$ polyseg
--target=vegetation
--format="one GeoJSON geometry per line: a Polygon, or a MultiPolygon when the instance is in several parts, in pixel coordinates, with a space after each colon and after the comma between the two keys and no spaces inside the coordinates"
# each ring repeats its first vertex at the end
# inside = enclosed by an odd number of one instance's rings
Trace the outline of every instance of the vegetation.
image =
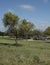
{"type": "Polygon", "coordinates": [[[7,37],[3,37],[5,38],[0,37],[0,65],[50,65],[50,44],[49,44],[45,41],[39,41],[41,40],[37,41],[39,40],[35,41],[22,40],[18,40],[18,46],[16,46],[14,45],[15,41],[13,40],[11,40],[7,37]]]}
{"type": "Polygon", "coordinates": [[[15,36],[15,37],[17,41],[17,37],[22,38],[26,38],[24,39],[30,38],[34,36],[36,40],[37,38],[42,39],[40,38],[44,36],[48,35],[46,36],[50,35],[50,27],[47,28],[44,32],[37,29],[34,30],[34,26],[35,27],[33,23],[30,22],[25,19],[24,19],[20,21],[19,22],[19,17],[11,12],[7,12],[9,13],[5,13],[3,17],[3,22],[5,27],[8,27],[7,34],[7,35],[14,36],[15,36]]]}
{"type": "Polygon", "coordinates": [[[19,17],[14,14],[10,12],[9,12],[5,14],[4,13],[3,22],[6,28],[7,26],[8,28],[8,33],[11,35],[15,36],[16,38],[17,39],[16,35],[17,37],[17,26],[19,18],[19,17]]]}
{"type": "Polygon", "coordinates": [[[50,41],[49,43],[44,40],[40,40],[42,37],[47,36],[49,35],[50,37],[50,27],[47,28],[44,32],[37,29],[35,31],[34,28],[35,27],[33,23],[30,22],[25,19],[24,19],[20,21],[18,16],[17,16],[11,12],[7,12],[9,13],[5,13],[3,17],[3,21],[5,28],[9,27],[8,28],[5,32],[0,32],[0,65],[50,65],[50,43],[49,45],[50,41]],[[32,40],[28,40],[28,38],[32,38],[35,37],[33,38],[37,40],[30,39],[32,40]],[[17,46],[15,43],[16,42],[17,43],[18,42],[17,46]]]}
{"type": "Polygon", "coordinates": [[[29,22],[25,19],[24,18],[19,26],[19,35],[24,38],[28,38],[30,34],[30,30],[31,32],[34,28],[34,24],[33,24],[30,22],[29,22]]]}
{"type": "Polygon", "coordinates": [[[49,37],[50,33],[50,27],[49,27],[44,31],[44,35],[48,35],[49,37]]]}

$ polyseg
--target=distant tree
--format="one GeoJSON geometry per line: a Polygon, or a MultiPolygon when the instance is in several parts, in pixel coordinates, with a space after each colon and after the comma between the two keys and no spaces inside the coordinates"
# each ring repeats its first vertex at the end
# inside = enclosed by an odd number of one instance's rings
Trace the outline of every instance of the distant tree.
{"type": "Polygon", "coordinates": [[[19,29],[20,33],[19,31],[20,35],[21,35],[26,38],[28,38],[28,34],[29,35],[31,30],[34,28],[34,23],[33,25],[30,21],[29,23],[26,19],[23,19],[19,26],[20,31],[19,29]]]}
{"type": "Polygon", "coordinates": [[[36,36],[42,35],[42,32],[41,31],[36,29],[36,30],[33,31],[33,35],[38,35],[36,36]]]}
{"type": "Polygon", "coordinates": [[[3,22],[5,27],[8,27],[8,34],[9,32],[11,36],[12,35],[16,37],[17,40],[17,26],[19,18],[19,17],[12,13],[13,12],[7,12],[9,13],[5,13],[3,17],[3,22]]]}
{"type": "Polygon", "coordinates": [[[37,29],[33,31],[33,35],[35,38],[36,39],[40,39],[41,37],[42,35],[43,37],[43,32],[37,29]]]}
{"type": "Polygon", "coordinates": [[[44,35],[50,35],[50,25],[48,28],[46,28],[45,32],[44,30],[44,35]]]}
{"type": "Polygon", "coordinates": [[[0,31],[0,36],[4,36],[5,33],[0,31]]]}

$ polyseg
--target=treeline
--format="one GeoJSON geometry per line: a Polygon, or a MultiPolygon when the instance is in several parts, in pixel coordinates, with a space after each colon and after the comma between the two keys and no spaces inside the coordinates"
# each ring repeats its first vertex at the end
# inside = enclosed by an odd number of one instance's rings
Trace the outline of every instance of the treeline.
{"type": "Polygon", "coordinates": [[[35,39],[37,37],[45,36],[49,36],[50,34],[50,26],[47,28],[45,29],[47,30],[41,31],[37,29],[35,29],[35,25],[32,23],[26,20],[27,19],[20,20],[20,18],[16,15],[11,12],[7,12],[9,13],[5,13],[3,17],[3,21],[5,28],[8,27],[8,28],[6,32],[0,32],[0,36],[8,36],[6,35],[11,36],[13,36],[17,38],[32,38],[34,35],[35,39]]]}
{"type": "Polygon", "coordinates": [[[5,32],[0,31],[0,36],[7,36],[7,33],[5,32]]]}

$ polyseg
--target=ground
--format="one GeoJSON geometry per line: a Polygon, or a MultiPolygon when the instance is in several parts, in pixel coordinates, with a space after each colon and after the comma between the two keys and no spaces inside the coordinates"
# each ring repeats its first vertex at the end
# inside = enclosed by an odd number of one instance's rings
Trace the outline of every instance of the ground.
{"type": "MultiPolygon", "coordinates": [[[[1,37],[0,38],[0,65],[35,65],[30,63],[34,62],[33,61],[34,56],[38,56],[42,62],[43,61],[50,62],[50,43],[49,43],[45,41],[38,40],[34,41],[36,40],[31,41],[30,39],[30,41],[26,40],[18,40],[17,43],[18,41],[17,47],[15,44],[14,46],[15,40],[10,40],[9,38],[1,37]]],[[[50,65],[50,64],[49,63],[49,65],[50,65]]]]}

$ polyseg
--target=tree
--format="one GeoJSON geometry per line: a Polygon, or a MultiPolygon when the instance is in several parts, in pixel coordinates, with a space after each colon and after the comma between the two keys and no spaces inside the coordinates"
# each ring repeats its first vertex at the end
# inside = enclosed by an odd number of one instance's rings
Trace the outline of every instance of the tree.
{"type": "Polygon", "coordinates": [[[48,28],[46,28],[45,32],[44,30],[44,35],[50,35],[50,25],[48,28]]]}
{"type": "Polygon", "coordinates": [[[37,29],[33,31],[34,40],[35,39],[41,39],[42,35],[43,37],[43,32],[37,29]]]}
{"type": "Polygon", "coordinates": [[[7,12],[9,13],[5,13],[3,17],[3,22],[5,27],[8,27],[8,33],[10,33],[10,34],[15,36],[17,39],[16,35],[17,37],[17,26],[19,19],[20,18],[11,12],[7,12]]]}
{"type": "Polygon", "coordinates": [[[30,21],[29,23],[26,19],[23,19],[19,26],[19,30],[21,32],[19,32],[21,36],[22,34],[22,37],[27,38],[28,38],[28,34],[29,35],[31,30],[34,28],[34,23],[33,25],[30,21]]]}
{"type": "Polygon", "coordinates": [[[5,32],[1,32],[0,30],[0,36],[4,36],[5,34],[5,32]]]}

